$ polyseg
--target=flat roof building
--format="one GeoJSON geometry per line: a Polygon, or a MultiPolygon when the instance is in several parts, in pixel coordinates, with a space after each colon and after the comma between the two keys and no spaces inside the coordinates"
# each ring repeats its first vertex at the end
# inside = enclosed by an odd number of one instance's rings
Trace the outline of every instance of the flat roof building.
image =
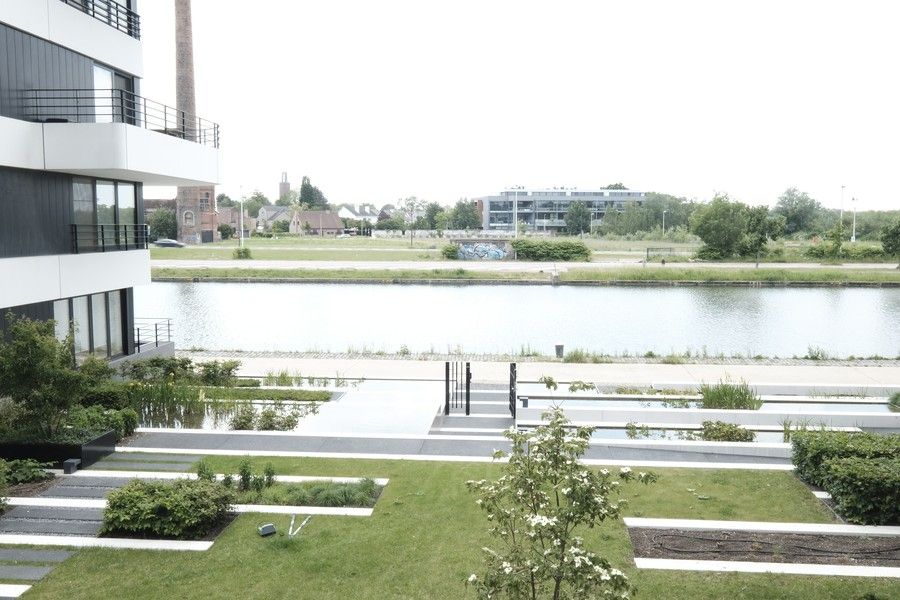
{"type": "Polygon", "coordinates": [[[623,211],[628,202],[642,203],[646,193],[633,190],[611,189],[545,188],[523,189],[510,188],[504,190],[497,195],[482,197],[476,199],[481,210],[483,230],[514,230],[516,220],[523,224],[527,230],[557,232],[565,229],[565,216],[571,203],[579,201],[583,202],[592,213],[592,226],[600,224],[606,212],[612,210],[623,211]]]}

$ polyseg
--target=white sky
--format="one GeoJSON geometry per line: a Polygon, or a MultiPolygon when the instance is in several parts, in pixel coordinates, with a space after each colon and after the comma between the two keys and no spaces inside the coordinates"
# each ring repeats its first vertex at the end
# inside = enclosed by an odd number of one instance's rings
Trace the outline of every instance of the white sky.
{"type": "MultiPolygon", "coordinates": [[[[509,185],[597,187],[622,180],[630,188],[708,199],[717,190],[752,204],[773,203],[785,188],[795,185],[828,206],[839,208],[842,184],[848,211],[851,197],[859,198],[858,209],[900,209],[896,172],[900,163],[899,3],[893,0],[815,1],[527,0],[317,0],[193,0],[194,42],[198,114],[222,124],[223,177],[219,190],[234,196],[258,188],[274,200],[282,170],[297,189],[304,174],[334,203],[387,202],[411,195],[448,204],[460,198],[492,194],[509,185]]],[[[145,67],[142,95],[174,105],[174,10],[172,0],[140,0],[145,67]]]]}

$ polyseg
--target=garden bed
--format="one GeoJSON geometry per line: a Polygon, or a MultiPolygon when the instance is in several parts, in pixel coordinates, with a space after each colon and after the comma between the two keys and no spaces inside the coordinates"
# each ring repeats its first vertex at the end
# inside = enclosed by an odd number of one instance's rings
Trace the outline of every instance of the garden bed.
{"type": "Polygon", "coordinates": [[[297,483],[276,482],[260,490],[249,489],[237,492],[236,504],[299,506],[356,508],[370,508],[374,506],[383,489],[371,479],[365,479],[356,483],[337,483],[325,481],[316,481],[297,483]]]}
{"type": "Polygon", "coordinates": [[[19,484],[8,486],[6,494],[7,497],[32,497],[39,496],[40,494],[56,484],[56,476],[54,475],[45,480],[19,484]]]}
{"type": "Polygon", "coordinates": [[[106,538],[129,539],[156,540],[160,539],[167,540],[194,541],[205,541],[212,542],[230,526],[234,520],[240,516],[238,512],[228,511],[204,536],[164,536],[166,535],[140,533],[120,530],[116,531],[101,532],[97,537],[106,538]]]}
{"type": "Polygon", "coordinates": [[[793,534],[738,531],[703,531],[671,529],[629,528],[629,532],[636,557],[699,560],[736,561],[896,567],[900,566],[900,545],[895,537],[888,536],[871,537],[819,534],[793,534]]]}
{"type": "Polygon", "coordinates": [[[81,460],[81,468],[89,466],[113,452],[117,442],[117,434],[113,431],[108,431],[80,444],[76,443],[54,442],[12,442],[8,441],[0,442],[0,459],[19,459],[28,458],[61,465],[64,460],[75,458],[81,460]]]}

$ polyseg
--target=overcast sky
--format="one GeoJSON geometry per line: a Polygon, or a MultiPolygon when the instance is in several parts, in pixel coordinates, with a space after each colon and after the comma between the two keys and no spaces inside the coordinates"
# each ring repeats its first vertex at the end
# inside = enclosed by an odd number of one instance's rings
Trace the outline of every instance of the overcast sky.
{"type": "MultiPolygon", "coordinates": [[[[621,180],[630,188],[707,199],[719,190],[752,204],[773,204],[784,189],[795,185],[828,206],[838,208],[844,184],[846,209],[857,196],[859,210],[900,208],[896,173],[900,162],[900,79],[898,75],[900,3],[893,1],[606,1],[452,0],[379,1],[193,0],[194,40],[198,114],[222,124],[222,191],[231,195],[259,189],[274,199],[282,170],[296,188],[305,174],[335,203],[384,203],[412,195],[448,204],[460,198],[490,195],[510,185],[598,187],[621,180]]],[[[172,0],[140,0],[145,62],[144,96],[174,104],[174,10],[172,0]]]]}

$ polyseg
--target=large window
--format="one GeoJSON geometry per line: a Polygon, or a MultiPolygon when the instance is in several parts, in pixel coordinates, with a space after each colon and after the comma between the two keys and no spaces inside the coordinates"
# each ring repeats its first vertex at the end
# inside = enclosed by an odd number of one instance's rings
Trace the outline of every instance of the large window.
{"type": "Polygon", "coordinates": [[[90,329],[90,313],[88,305],[88,296],[77,297],[72,299],[72,319],[74,331],[74,351],[76,358],[82,359],[89,355],[91,351],[90,329]]]}
{"type": "Polygon", "coordinates": [[[73,181],[73,222],[77,227],[77,243],[79,251],[122,249],[126,244],[132,248],[138,241],[137,231],[134,225],[139,223],[137,205],[138,183],[76,178],[73,181]]]}
{"type": "Polygon", "coordinates": [[[117,291],[107,293],[109,329],[109,340],[110,356],[116,356],[124,353],[123,330],[123,320],[121,298],[121,292],[117,291]]]}
{"type": "Polygon", "coordinates": [[[110,358],[125,354],[125,325],[124,306],[121,289],[109,292],[58,300],[53,303],[57,339],[64,340],[73,329],[73,350],[77,360],[81,361],[92,354],[110,358]]]}

